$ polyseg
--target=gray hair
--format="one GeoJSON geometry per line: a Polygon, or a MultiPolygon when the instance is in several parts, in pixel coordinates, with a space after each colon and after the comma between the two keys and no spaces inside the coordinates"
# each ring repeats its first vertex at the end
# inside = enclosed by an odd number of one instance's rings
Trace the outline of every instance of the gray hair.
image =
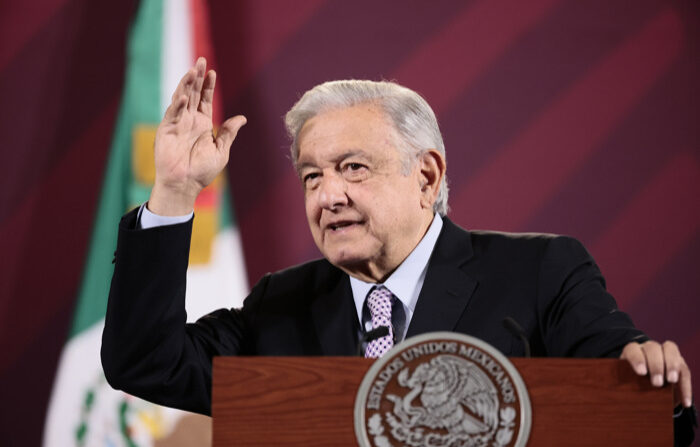
{"type": "MultiPolygon", "coordinates": [[[[295,165],[299,155],[298,136],[306,121],[324,112],[334,109],[351,107],[359,104],[373,103],[379,106],[388,117],[396,130],[401,141],[397,142],[399,148],[404,154],[404,173],[408,174],[416,159],[430,149],[436,149],[446,159],[444,144],[434,112],[425,100],[416,92],[393,82],[383,81],[379,82],[364,80],[341,80],[322,83],[306,92],[285,116],[285,125],[292,141],[291,148],[292,161],[295,165]]],[[[448,210],[448,187],[445,175],[441,182],[433,210],[444,217],[448,210]]]]}

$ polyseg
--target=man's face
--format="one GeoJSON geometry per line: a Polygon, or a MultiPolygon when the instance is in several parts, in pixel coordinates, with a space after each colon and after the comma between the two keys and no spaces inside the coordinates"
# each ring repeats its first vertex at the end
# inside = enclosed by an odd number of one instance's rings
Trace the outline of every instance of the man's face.
{"type": "Polygon", "coordinates": [[[383,281],[406,257],[422,238],[432,219],[432,209],[421,202],[421,182],[420,163],[413,163],[409,173],[404,175],[402,154],[397,147],[398,135],[388,119],[378,106],[371,104],[362,104],[353,107],[328,111],[308,120],[298,136],[299,148],[298,171],[304,187],[306,212],[312,235],[321,252],[332,263],[353,276],[371,282],[383,281]]]}

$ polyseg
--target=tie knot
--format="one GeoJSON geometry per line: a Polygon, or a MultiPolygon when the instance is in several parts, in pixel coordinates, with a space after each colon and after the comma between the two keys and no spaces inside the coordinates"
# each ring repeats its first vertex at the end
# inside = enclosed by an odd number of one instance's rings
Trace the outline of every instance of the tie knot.
{"type": "Polygon", "coordinates": [[[392,293],[388,289],[383,286],[379,286],[371,291],[367,299],[367,305],[372,317],[382,317],[391,318],[391,312],[394,298],[392,293]]]}

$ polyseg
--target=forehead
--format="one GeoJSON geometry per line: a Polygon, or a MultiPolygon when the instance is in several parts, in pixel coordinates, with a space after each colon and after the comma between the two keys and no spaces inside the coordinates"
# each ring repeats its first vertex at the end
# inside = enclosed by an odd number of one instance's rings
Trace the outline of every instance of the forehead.
{"type": "Polygon", "coordinates": [[[306,122],[299,133],[297,141],[299,149],[298,162],[310,161],[319,157],[324,158],[348,151],[361,152],[369,156],[389,155],[387,151],[396,152],[397,147],[398,135],[390,120],[382,109],[378,105],[367,103],[345,108],[332,109],[317,115],[306,122]]]}

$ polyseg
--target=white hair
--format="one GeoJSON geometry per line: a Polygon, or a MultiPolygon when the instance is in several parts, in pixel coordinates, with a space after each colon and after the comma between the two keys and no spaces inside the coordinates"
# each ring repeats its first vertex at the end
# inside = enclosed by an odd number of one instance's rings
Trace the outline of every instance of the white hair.
{"type": "MultiPolygon", "coordinates": [[[[291,148],[292,161],[296,165],[299,153],[298,136],[306,121],[324,112],[334,109],[351,107],[359,104],[370,103],[378,105],[388,117],[400,137],[399,148],[404,154],[404,173],[407,174],[419,156],[431,149],[435,149],[446,159],[444,144],[434,112],[425,100],[416,92],[393,82],[360,80],[341,80],[322,83],[306,92],[285,116],[285,125],[292,141],[291,148]]],[[[448,187],[445,175],[441,182],[433,210],[443,216],[448,212],[448,187]]]]}

